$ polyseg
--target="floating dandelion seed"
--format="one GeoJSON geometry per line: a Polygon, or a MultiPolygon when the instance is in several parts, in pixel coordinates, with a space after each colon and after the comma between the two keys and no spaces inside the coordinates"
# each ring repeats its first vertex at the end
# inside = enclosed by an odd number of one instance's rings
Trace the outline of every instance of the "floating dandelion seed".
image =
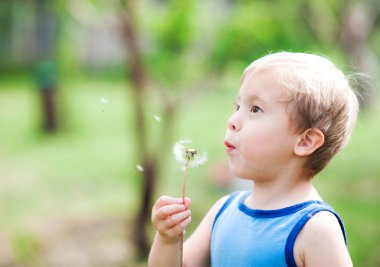
{"type": "Polygon", "coordinates": [[[100,97],[100,101],[105,104],[108,104],[108,100],[106,98],[100,97]]]}
{"type": "Polygon", "coordinates": [[[153,117],[157,122],[161,122],[161,117],[159,115],[155,114],[153,117]]]}
{"type": "MultiPolygon", "coordinates": [[[[108,100],[105,98],[101,97],[99,98],[102,103],[104,104],[108,104],[108,100]]],[[[104,109],[102,109],[102,112],[104,112],[104,109]]]]}
{"type": "Polygon", "coordinates": [[[136,164],[137,171],[142,172],[144,171],[144,168],[142,166],[138,164],[137,166],[136,164]]]}
{"type": "MultiPolygon", "coordinates": [[[[192,142],[189,140],[181,140],[175,144],[173,148],[173,153],[175,158],[180,164],[183,171],[184,171],[182,187],[182,199],[184,205],[185,203],[186,180],[189,167],[196,167],[202,165],[207,159],[207,153],[198,154],[197,149],[186,147],[192,142]]],[[[184,233],[180,233],[180,266],[183,267],[183,245],[184,233]]]]}

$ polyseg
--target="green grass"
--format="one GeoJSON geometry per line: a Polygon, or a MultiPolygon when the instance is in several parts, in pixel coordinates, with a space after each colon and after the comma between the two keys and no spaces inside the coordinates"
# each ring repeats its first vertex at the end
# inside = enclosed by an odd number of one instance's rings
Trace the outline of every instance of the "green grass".
{"type": "MultiPolygon", "coordinates": [[[[56,217],[69,218],[82,218],[94,216],[114,216],[131,217],[137,207],[140,178],[135,168],[131,123],[131,104],[128,90],[122,82],[98,81],[71,81],[60,85],[59,102],[62,130],[51,136],[40,133],[38,92],[25,80],[20,81],[0,82],[0,154],[0,232],[13,237],[17,248],[15,253],[24,258],[28,256],[27,246],[35,247],[38,242],[32,234],[33,242],[29,242],[28,227],[56,217]],[[108,99],[107,104],[101,102],[100,97],[108,99]]],[[[379,250],[380,228],[380,163],[378,154],[380,150],[380,110],[375,105],[372,109],[362,114],[349,144],[331,163],[326,170],[315,178],[315,184],[324,198],[342,215],[347,231],[349,248],[355,266],[380,266],[379,250]]],[[[193,230],[213,202],[229,190],[214,187],[209,177],[208,172],[213,163],[224,157],[223,137],[227,119],[232,109],[239,82],[239,77],[227,78],[198,100],[180,105],[177,126],[174,130],[174,139],[191,138],[198,148],[209,153],[209,160],[206,165],[190,171],[187,192],[193,200],[193,221],[188,232],[193,230]]],[[[180,195],[182,173],[168,148],[167,154],[161,156],[167,158],[156,194],[180,195]]],[[[153,119],[149,127],[153,136],[159,125],[153,119]]],[[[153,105],[151,116],[161,111],[153,105]]]]}
{"type": "Polygon", "coordinates": [[[105,84],[85,84],[79,83],[62,86],[62,99],[58,104],[61,109],[63,129],[58,134],[49,136],[39,132],[40,120],[38,116],[38,92],[28,85],[23,88],[14,88],[10,90],[1,90],[0,118],[1,126],[0,137],[4,144],[0,149],[1,183],[0,196],[7,205],[2,209],[1,224],[2,228],[11,228],[20,223],[43,214],[59,214],[72,213],[77,214],[96,213],[104,211],[111,212],[120,212],[128,208],[132,208],[135,191],[131,170],[131,154],[128,146],[130,135],[126,122],[128,113],[127,96],[121,85],[105,84]],[[98,98],[106,97],[110,103],[104,105],[98,98]],[[128,199],[124,196],[129,194],[132,198],[128,199]]]}

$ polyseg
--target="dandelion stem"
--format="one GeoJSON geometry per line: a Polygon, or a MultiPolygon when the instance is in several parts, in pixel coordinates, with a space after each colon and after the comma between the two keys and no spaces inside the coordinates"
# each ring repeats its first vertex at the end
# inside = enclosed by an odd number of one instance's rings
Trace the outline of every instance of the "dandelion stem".
{"type": "Polygon", "coordinates": [[[183,265],[183,233],[181,233],[180,236],[180,267],[184,266],[183,265]]]}
{"type": "MultiPolygon", "coordinates": [[[[183,174],[182,191],[182,201],[185,206],[186,184],[188,173],[188,168],[201,165],[206,159],[206,154],[203,154],[200,158],[197,154],[197,150],[193,148],[187,148],[183,145],[191,142],[186,140],[178,142],[174,145],[173,150],[174,155],[177,161],[179,161],[184,172],[183,174]]],[[[184,230],[180,233],[179,238],[180,243],[179,245],[180,249],[179,254],[179,263],[180,267],[184,266],[183,265],[183,249],[184,237],[185,231],[184,230]]]]}
{"type": "Polygon", "coordinates": [[[186,183],[188,172],[188,162],[186,162],[184,172],[182,187],[182,199],[184,205],[185,203],[185,199],[186,187],[186,183]]]}
{"type": "MultiPolygon", "coordinates": [[[[185,205],[185,201],[186,185],[186,180],[187,180],[189,160],[186,160],[185,165],[183,178],[182,187],[182,200],[184,205],[185,205]]],[[[184,266],[183,265],[183,245],[184,239],[184,235],[183,231],[180,235],[180,267],[184,266]]]]}

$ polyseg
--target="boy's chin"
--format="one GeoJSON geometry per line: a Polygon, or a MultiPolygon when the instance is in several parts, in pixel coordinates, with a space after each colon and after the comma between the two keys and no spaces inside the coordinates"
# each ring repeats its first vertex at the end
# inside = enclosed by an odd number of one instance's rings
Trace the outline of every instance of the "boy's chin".
{"type": "Polygon", "coordinates": [[[239,178],[240,179],[249,180],[253,180],[248,175],[241,171],[233,168],[234,167],[230,165],[230,171],[232,176],[235,177],[239,178]]]}

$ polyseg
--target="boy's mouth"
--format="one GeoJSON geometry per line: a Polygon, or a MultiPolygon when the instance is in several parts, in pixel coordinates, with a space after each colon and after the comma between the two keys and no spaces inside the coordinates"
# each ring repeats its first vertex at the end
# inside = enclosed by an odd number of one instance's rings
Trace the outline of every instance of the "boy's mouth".
{"type": "Polygon", "coordinates": [[[224,143],[226,147],[227,152],[230,152],[234,150],[235,149],[237,148],[229,142],[227,141],[224,142],[224,143]]]}

